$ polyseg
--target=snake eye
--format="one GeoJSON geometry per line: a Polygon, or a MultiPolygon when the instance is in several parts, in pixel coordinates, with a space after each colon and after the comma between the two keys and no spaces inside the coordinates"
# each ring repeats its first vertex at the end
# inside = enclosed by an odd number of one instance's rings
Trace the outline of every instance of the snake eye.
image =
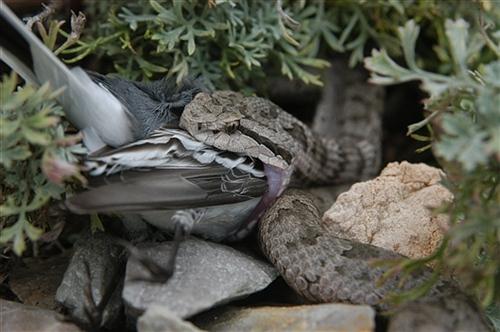
{"type": "Polygon", "coordinates": [[[226,124],[224,130],[226,133],[231,134],[235,132],[238,129],[239,125],[239,121],[233,121],[226,124]]]}

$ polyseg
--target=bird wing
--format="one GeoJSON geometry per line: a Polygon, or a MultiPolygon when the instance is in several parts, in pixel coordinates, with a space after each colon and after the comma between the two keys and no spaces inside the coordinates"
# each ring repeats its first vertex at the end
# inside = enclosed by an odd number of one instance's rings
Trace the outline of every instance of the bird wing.
{"type": "Polygon", "coordinates": [[[267,185],[261,166],[251,158],[218,150],[197,141],[184,131],[173,129],[162,129],[157,131],[150,137],[116,149],[108,149],[87,157],[86,164],[92,176],[88,190],[70,197],[65,204],[70,210],[76,213],[103,212],[131,212],[195,208],[236,203],[259,197],[266,191],[267,185]]]}

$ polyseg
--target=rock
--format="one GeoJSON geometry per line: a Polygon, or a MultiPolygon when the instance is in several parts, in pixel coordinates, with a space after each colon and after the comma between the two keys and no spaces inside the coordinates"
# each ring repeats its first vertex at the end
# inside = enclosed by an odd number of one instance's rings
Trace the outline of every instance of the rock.
{"type": "Polygon", "coordinates": [[[201,332],[201,330],[191,323],[183,320],[167,308],[163,306],[152,305],[138,320],[137,327],[138,332],[201,332]]]}
{"type": "Polygon", "coordinates": [[[330,208],[340,194],[347,191],[353,183],[348,184],[342,184],[333,186],[313,187],[304,189],[304,191],[313,196],[315,200],[314,202],[318,208],[318,210],[322,214],[330,208]]]}
{"type": "Polygon", "coordinates": [[[57,314],[53,311],[17,303],[0,299],[0,331],[21,331],[26,332],[30,331],[37,332],[74,332],[81,331],[78,327],[68,322],[64,322],[57,319],[57,314]]]}
{"type": "Polygon", "coordinates": [[[114,243],[112,239],[104,233],[96,233],[91,236],[87,234],[77,242],[74,247],[74,252],[61,284],[57,290],[56,297],[56,301],[66,308],[70,315],[77,321],[85,325],[90,324],[83,308],[86,301],[84,290],[88,283],[88,276],[84,264],[87,263],[90,271],[92,295],[95,300],[96,304],[100,303],[104,294],[113,288],[115,288],[110,300],[105,308],[103,318],[103,325],[110,328],[119,317],[122,311],[121,286],[125,262],[125,255],[122,247],[114,243]]]}
{"type": "Polygon", "coordinates": [[[436,332],[469,331],[484,332],[493,330],[484,314],[481,310],[472,300],[462,293],[454,292],[446,296],[430,298],[422,298],[404,305],[396,309],[391,316],[389,322],[388,332],[410,331],[421,332],[425,332],[429,331],[436,332]]]}
{"type": "Polygon", "coordinates": [[[439,169],[422,164],[398,163],[389,163],[378,178],[353,185],[350,190],[340,195],[337,200],[323,216],[323,224],[336,236],[381,247],[412,258],[418,258],[430,255],[440,243],[447,228],[448,220],[446,214],[434,215],[432,209],[452,200],[452,194],[439,183],[444,173],[439,169]]]}
{"type": "MultiPolygon", "coordinates": [[[[179,249],[176,264],[176,269],[172,278],[164,284],[152,283],[131,280],[131,276],[137,276],[140,272],[141,266],[133,260],[128,261],[123,297],[127,307],[127,312],[134,316],[138,316],[153,304],[159,304],[169,309],[181,318],[185,318],[217,305],[252,294],[266,287],[277,277],[277,272],[271,265],[224,245],[200,240],[195,238],[189,238],[182,243],[179,249]]],[[[160,265],[165,266],[168,259],[171,247],[171,242],[158,245],[153,245],[143,248],[144,253],[160,265]]]]}
{"type": "Polygon", "coordinates": [[[283,307],[231,308],[223,310],[218,314],[210,317],[201,317],[196,322],[198,326],[211,331],[296,331],[374,331],[375,327],[375,311],[369,306],[360,305],[334,304],[321,304],[317,305],[310,305],[283,307]]]}
{"type": "Polygon", "coordinates": [[[63,278],[64,272],[69,262],[69,254],[62,254],[64,255],[54,256],[47,259],[27,259],[23,260],[23,266],[15,266],[11,272],[9,284],[10,288],[23,303],[27,305],[33,305],[41,308],[54,310],[56,308],[55,297],[56,291],[63,278]]]}
{"type": "Polygon", "coordinates": [[[151,229],[151,227],[137,214],[124,214],[120,216],[123,234],[122,235],[132,243],[137,243],[148,240],[155,231],[151,229]]]}

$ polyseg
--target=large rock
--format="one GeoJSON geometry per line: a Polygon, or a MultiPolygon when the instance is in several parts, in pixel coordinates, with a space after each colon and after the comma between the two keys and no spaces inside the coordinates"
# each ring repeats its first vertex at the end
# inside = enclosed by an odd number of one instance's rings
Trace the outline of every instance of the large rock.
{"type": "Polygon", "coordinates": [[[236,308],[226,309],[215,315],[197,320],[196,323],[204,329],[221,332],[226,331],[294,331],[298,332],[303,331],[341,331],[345,332],[354,331],[374,331],[375,327],[375,311],[369,306],[359,305],[361,306],[342,304],[321,304],[319,305],[309,305],[285,307],[269,307],[247,308],[242,309],[236,308]]]}
{"type": "Polygon", "coordinates": [[[446,215],[433,213],[432,209],[452,200],[452,194],[439,183],[444,174],[441,170],[424,164],[411,164],[407,162],[397,163],[389,163],[378,178],[353,185],[350,190],[340,195],[337,200],[323,216],[323,222],[330,231],[337,236],[385,248],[412,258],[418,258],[430,255],[440,243],[447,228],[448,220],[446,215]]]}
{"type": "Polygon", "coordinates": [[[28,332],[78,332],[82,330],[70,323],[61,321],[57,318],[57,314],[53,311],[17,303],[0,299],[0,331],[10,331],[15,332],[19,331],[28,332]]]}
{"type": "Polygon", "coordinates": [[[138,332],[202,332],[196,326],[189,322],[181,319],[175,314],[167,308],[162,306],[154,305],[147,309],[147,311],[138,319],[137,326],[138,332]]]}
{"type": "Polygon", "coordinates": [[[451,292],[439,297],[432,297],[422,298],[405,304],[392,311],[389,319],[388,332],[410,331],[419,332],[425,332],[429,331],[438,332],[467,331],[481,332],[492,331],[492,326],[485,316],[480,307],[475,304],[472,300],[462,293],[458,292],[451,292]]]}
{"type": "MultiPolygon", "coordinates": [[[[164,284],[133,280],[134,276],[140,275],[142,267],[134,260],[128,260],[123,298],[127,306],[127,313],[137,316],[154,304],[162,305],[180,317],[185,318],[220,304],[252,294],[266,287],[277,277],[277,272],[271,265],[224,245],[191,238],[183,242],[179,249],[176,264],[176,269],[172,278],[164,284]]],[[[165,266],[168,260],[171,248],[171,242],[157,245],[152,245],[142,249],[143,253],[161,266],[165,266]]]]}
{"type": "Polygon", "coordinates": [[[100,304],[105,294],[113,290],[113,293],[109,301],[104,310],[103,319],[103,325],[110,327],[116,322],[122,313],[121,288],[125,259],[124,249],[120,246],[114,243],[113,239],[104,233],[97,233],[92,235],[85,235],[74,245],[74,252],[61,284],[57,290],[56,297],[56,301],[66,308],[70,315],[76,320],[84,325],[90,324],[85,313],[85,304],[87,301],[84,291],[90,281],[91,284],[92,294],[96,304],[100,304]],[[89,266],[90,276],[86,274],[85,264],[89,266]]]}

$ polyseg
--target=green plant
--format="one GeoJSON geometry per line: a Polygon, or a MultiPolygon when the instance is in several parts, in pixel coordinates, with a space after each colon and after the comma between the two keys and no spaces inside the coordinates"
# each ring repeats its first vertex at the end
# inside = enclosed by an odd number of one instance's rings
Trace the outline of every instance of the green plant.
{"type": "MultiPolygon", "coordinates": [[[[404,260],[394,263],[390,274],[401,270],[408,273],[431,261],[436,263],[435,276],[445,271],[455,273],[467,289],[472,289],[485,306],[500,300],[500,218],[500,108],[500,67],[498,41],[492,42],[485,37],[484,31],[472,30],[464,19],[445,21],[445,32],[452,62],[453,74],[443,75],[423,70],[416,63],[415,47],[419,33],[419,28],[412,19],[399,29],[399,36],[408,68],[398,65],[384,50],[374,50],[371,57],[365,59],[365,65],[372,72],[371,81],[377,84],[393,84],[414,80],[421,80],[422,89],[430,95],[424,107],[430,114],[425,120],[409,127],[408,134],[428,143],[448,173],[448,178],[445,183],[454,195],[453,203],[443,208],[450,216],[450,229],[441,246],[432,256],[418,260],[404,260]],[[496,57],[489,63],[475,63],[476,53],[487,47],[496,57]],[[415,134],[428,128],[429,135],[415,134]]],[[[432,286],[432,281],[407,295],[416,298],[432,286]]],[[[499,37],[500,31],[494,31],[493,35],[499,37]]]]}
{"type": "Polygon", "coordinates": [[[72,153],[80,152],[79,146],[74,145],[79,138],[64,135],[64,128],[60,121],[63,112],[54,100],[59,91],[52,92],[49,85],[45,84],[39,88],[27,86],[16,90],[17,79],[15,75],[3,77],[0,87],[0,106],[1,110],[0,125],[0,139],[2,143],[0,147],[0,177],[2,185],[2,203],[0,207],[1,226],[0,237],[0,243],[4,244],[9,241],[13,241],[13,251],[19,255],[25,250],[25,236],[32,240],[37,240],[42,233],[44,216],[38,211],[52,199],[60,199],[65,189],[61,184],[65,178],[74,176],[81,178],[78,167],[72,164],[76,160],[72,153]]]}
{"type": "MultiPolygon", "coordinates": [[[[179,81],[188,76],[195,77],[200,76],[210,88],[230,88],[240,90],[252,90],[266,85],[264,77],[284,75],[290,79],[299,79],[306,83],[321,85],[319,69],[328,66],[328,62],[322,59],[331,51],[350,53],[351,66],[362,62],[366,45],[374,42],[388,50],[393,55],[400,55],[399,41],[396,37],[397,27],[413,17],[429,26],[425,33],[428,38],[439,39],[436,47],[441,49],[443,45],[441,26],[445,18],[458,14],[469,17],[480,7],[467,1],[402,1],[398,0],[356,1],[329,1],[323,0],[305,1],[231,0],[185,1],[163,0],[141,0],[134,2],[119,0],[110,4],[96,1],[87,1],[88,15],[100,24],[90,25],[86,38],[66,53],[75,57],[70,61],[77,61],[89,54],[96,54],[102,59],[111,59],[112,67],[103,69],[134,79],[150,79],[166,75],[175,77],[179,81]]],[[[427,66],[437,66],[437,58],[423,57],[427,66]]],[[[445,66],[441,66],[442,72],[449,69],[445,66]]],[[[438,52],[443,57],[447,56],[445,52],[438,52]]],[[[429,50],[423,49],[426,56],[429,50]]]]}
{"type": "MultiPolygon", "coordinates": [[[[0,85],[0,178],[1,182],[0,221],[0,244],[12,243],[13,251],[20,256],[26,248],[25,236],[34,241],[39,238],[48,224],[46,206],[53,199],[60,199],[62,194],[69,189],[64,187],[63,182],[70,178],[75,178],[85,184],[85,178],[80,174],[75,155],[85,151],[78,143],[80,135],[66,135],[65,130],[68,125],[63,119],[64,114],[60,106],[58,106],[55,99],[61,91],[51,91],[49,83],[37,87],[26,85],[19,88],[17,77],[13,74],[9,76],[4,76],[0,85]]],[[[72,15],[72,32],[61,46],[56,47],[56,42],[63,21],[51,21],[48,30],[38,21],[36,25],[45,44],[57,54],[71,45],[79,38],[79,32],[83,28],[84,16],[72,15]]]]}

